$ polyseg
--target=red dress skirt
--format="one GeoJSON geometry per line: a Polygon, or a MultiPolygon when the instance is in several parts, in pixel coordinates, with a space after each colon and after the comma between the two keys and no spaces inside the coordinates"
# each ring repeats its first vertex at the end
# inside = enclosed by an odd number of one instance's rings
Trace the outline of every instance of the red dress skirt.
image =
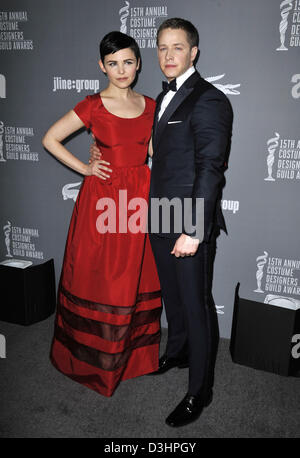
{"type": "Polygon", "coordinates": [[[99,94],[87,97],[73,109],[95,136],[104,158],[110,163],[112,171],[111,178],[105,181],[95,176],[84,177],[73,211],[67,238],[61,275],[59,284],[55,328],[50,354],[51,361],[58,370],[72,379],[106,396],[111,396],[121,380],[125,380],[155,371],[158,367],[160,332],[161,294],[159,281],[148,235],[143,229],[138,233],[134,227],[142,227],[141,206],[136,206],[138,198],[147,204],[150,181],[150,171],[145,162],[156,102],[145,96],[146,106],[142,115],[134,119],[120,118],[110,113],[105,109],[99,94]]]}

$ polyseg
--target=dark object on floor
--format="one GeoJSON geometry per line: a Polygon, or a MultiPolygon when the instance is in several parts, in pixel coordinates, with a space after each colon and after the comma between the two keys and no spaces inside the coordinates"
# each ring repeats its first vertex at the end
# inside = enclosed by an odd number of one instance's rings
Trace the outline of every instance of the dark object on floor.
{"type": "MultiPolygon", "coordinates": [[[[300,335],[300,309],[294,310],[278,306],[240,298],[238,293],[240,284],[238,282],[235,293],[235,300],[230,347],[230,351],[233,362],[254,368],[286,376],[290,375],[295,376],[300,376],[300,357],[296,358],[296,347],[293,349],[296,344],[293,340],[293,336],[300,335]]],[[[300,353],[300,347],[297,352],[300,353]]]]}
{"type": "Polygon", "coordinates": [[[29,325],[44,320],[54,313],[56,304],[55,281],[54,262],[52,259],[42,264],[30,266],[24,269],[4,265],[0,265],[1,300],[0,317],[1,321],[24,325],[29,325]]]}

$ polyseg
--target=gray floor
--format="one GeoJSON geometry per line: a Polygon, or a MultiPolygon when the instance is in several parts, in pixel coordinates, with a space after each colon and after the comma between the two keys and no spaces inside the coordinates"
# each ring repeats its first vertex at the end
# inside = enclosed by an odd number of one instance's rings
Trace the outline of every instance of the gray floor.
{"type": "MultiPolygon", "coordinates": [[[[188,374],[187,369],[174,369],[159,377],[147,376],[122,382],[112,398],[106,398],[60,374],[51,364],[48,358],[53,329],[54,315],[46,320],[28,327],[0,322],[0,333],[6,337],[7,357],[0,360],[0,437],[99,438],[249,438],[300,437],[300,378],[285,377],[248,368],[232,363],[229,352],[229,340],[221,339],[216,368],[215,396],[213,402],[196,422],[178,429],[169,428],[163,421],[185,394],[188,374]]],[[[162,350],[166,340],[166,330],[163,330],[162,350]]]]}

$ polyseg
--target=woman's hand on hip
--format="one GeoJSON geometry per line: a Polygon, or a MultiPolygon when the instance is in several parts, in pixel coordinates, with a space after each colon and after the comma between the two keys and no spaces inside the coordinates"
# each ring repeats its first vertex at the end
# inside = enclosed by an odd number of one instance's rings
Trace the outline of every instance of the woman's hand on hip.
{"type": "Polygon", "coordinates": [[[84,175],[89,176],[94,175],[104,180],[105,180],[110,177],[110,175],[104,172],[112,172],[112,170],[106,166],[111,164],[103,160],[94,160],[88,164],[86,168],[86,174],[84,175]]]}

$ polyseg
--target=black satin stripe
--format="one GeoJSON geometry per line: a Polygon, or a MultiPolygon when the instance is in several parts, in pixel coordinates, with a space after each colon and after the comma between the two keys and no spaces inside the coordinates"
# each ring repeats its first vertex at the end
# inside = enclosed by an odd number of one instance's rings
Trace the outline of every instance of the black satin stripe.
{"type": "Polygon", "coordinates": [[[95,302],[86,300],[78,297],[72,294],[68,291],[61,285],[60,288],[60,292],[69,300],[76,305],[94,310],[105,313],[110,313],[120,315],[127,315],[133,312],[135,306],[125,307],[114,306],[95,302]]]}
{"type": "Polygon", "coordinates": [[[155,299],[161,297],[161,290],[158,290],[158,291],[142,293],[139,293],[137,297],[137,303],[146,301],[155,299]]]}
{"type": "Polygon", "coordinates": [[[160,331],[154,334],[145,334],[131,341],[127,347],[123,352],[112,354],[104,352],[82,344],[69,337],[60,326],[56,326],[55,331],[55,338],[72,353],[73,356],[79,360],[87,363],[94,367],[109,371],[115,371],[126,364],[131,353],[135,349],[155,344],[159,344],[160,340],[160,331]]]}
{"type": "Polygon", "coordinates": [[[80,316],[72,312],[61,304],[59,304],[59,312],[64,322],[71,327],[76,330],[97,336],[109,341],[116,342],[126,338],[129,332],[132,332],[133,328],[151,323],[160,319],[161,312],[161,308],[157,308],[152,310],[139,312],[133,315],[131,322],[125,325],[110,324],[80,316]]]}
{"type": "MultiPolygon", "coordinates": [[[[135,310],[136,304],[126,307],[107,304],[104,304],[86,300],[78,297],[72,294],[68,291],[60,284],[59,290],[66,298],[76,305],[77,305],[101,312],[106,313],[110,313],[120,315],[126,315],[130,314],[135,310]]],[[[137,303],[140,302],[150,300],[161,297],[161,290],[157,291],[144,293],[137,294],[137,303]]]]}
{"type": "Polygon", "coordinates": [[[132,320],[132,326],[135,327],[145,325],[160,319],[161,314],[162,312],[162,308],[160,303],[160,306],[155,308],[155,309],[148,310],[135,313],[132,320]]]}

